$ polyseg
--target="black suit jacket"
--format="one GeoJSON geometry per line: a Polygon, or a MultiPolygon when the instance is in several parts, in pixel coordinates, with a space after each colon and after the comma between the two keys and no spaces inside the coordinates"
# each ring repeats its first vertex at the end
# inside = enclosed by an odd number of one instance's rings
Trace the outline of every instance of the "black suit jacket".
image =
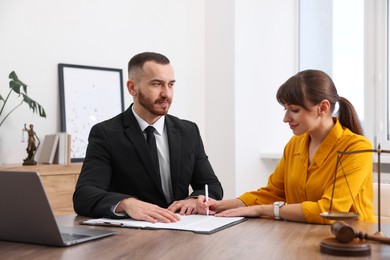
{"type": "MultiPolygon", "coordinates": [[[[111,208],[124,198],[135,197],[146,202],[152,203],[165,208],[171,203],[166,201],[161,187],[160,174],[154,169],[152,158],[142,131],[134,115],[130,106],[126,111],[106,121],[97,124],[91,129],[85,158],[73,197],[74,207],[77,214],[93,217],[116,217],[111,208]]],[[[171,176],[174,200],[181,200],[191,196],[196,196],[204,193],[205,183],[209,188],[209,196],[215,199],[222,199],[223,189],[208,160],[197,125],[191,121],[182,120],[170,115],[166,115],[165,123],[167,131],[169,147],[171,176]],[[189,195],[189,185],[191,185],[193,192],[189,195]]]]}

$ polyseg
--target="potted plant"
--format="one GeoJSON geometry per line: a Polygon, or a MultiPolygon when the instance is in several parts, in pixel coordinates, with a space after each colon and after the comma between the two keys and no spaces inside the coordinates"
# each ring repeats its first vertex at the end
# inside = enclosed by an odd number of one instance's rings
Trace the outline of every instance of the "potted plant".
{"type": "Polygon", "coordinates": [[[4,97],[0,95],[0,105],[2,101],[2,103],[0,111],[0,128],[4,122],[9,116],[9,115],[24,103],[28,104],[33,113],[38,113],[39,115],[40,116],[45,118],[46,114],[44,108],[38,103],[32,99],[27,95],[27,85],[18,79],[18,77],[14,71],[13,71],[9,74],[9,78],[12,80],[9,82],[10,89],[7,96],[4,99],[4,97]],[[22,101],[8,112],[7,114],[3,115],[3,113],[5,113],[4,109],[10,96],[14,91],[17,94],[21,97],[22,97],[22,101]]]}
{"type": "MultiPolygon", "coordinates": [[[[32,99],[27,95],[27,85],[20,80],[13,70],[9,75],[9,79],[12,79],[9,83],[10,89],[6,97],[0,96],[0,128],[8,117],[19,107],[24,103],[28,104],[33,113],[38,113],[40,117],[46,117],[46,113],[43,107],[38,103],[32,99]],[[4,109],[5,108],[10,97],[12,93],[16,93],[22,98],[21,102],[14,107],[6,113],[4,109]]],[[[30,125],[30,129],[27,129],[25,125],[23,130],[27,132],[29,136],[27,149],[26,150],[28,154],[27,158],[24,161],[23,165],[33,165],[37,163],[34,159],[35,153],[39,146],[39,138],[38,140],[38,144],[35,143],[35,137],[37,137],[33,129],[33,125],[30,125]]]]}

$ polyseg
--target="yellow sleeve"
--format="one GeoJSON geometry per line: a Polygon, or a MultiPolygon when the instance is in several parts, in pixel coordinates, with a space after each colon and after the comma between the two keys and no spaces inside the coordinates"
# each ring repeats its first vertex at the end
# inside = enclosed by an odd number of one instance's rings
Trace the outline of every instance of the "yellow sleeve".
{"type": "MultiPolygon", "coordinates": [[[[336,179],[332,204],[332,208],[330,209],[334,181],[333,177],[329,183],[324,183],[325,189],[321,199],[317,201],[306,201],[302,202],[302,210],[307,222],[312,223],[328,224],[332,222],[319,216],[321,212],[328,212],[329,210],[337,212],[359,212],[359,220],[370,221],[375,221],[373,213],[373,205],[372,162],[372,153],[366,153],[341,155],[336,174],[336,179]]],[[[352,151],[366,149],[372,145],[366,142],[364,137],[356,136],[348,141],[344,150],[352,151]]],[[[336,160],[330,160],[329,163],[333,163],[336,168],[336,160]]],[[[334,176],[335,170],[330,174],[334,176]]]]}

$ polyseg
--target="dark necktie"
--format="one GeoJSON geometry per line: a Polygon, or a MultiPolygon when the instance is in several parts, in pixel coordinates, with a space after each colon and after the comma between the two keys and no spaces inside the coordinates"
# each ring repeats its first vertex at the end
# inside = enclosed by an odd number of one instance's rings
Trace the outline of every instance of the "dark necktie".
{"type": "Polygon", "coordinates": [[[149,147],[153,161],[155,167],[158,173],[160,173],[158,156],[157,151],[156,141],[154,133],[155,129],[153,126],[149,126],[144,130],[146,133],[147,139],[147,143],[149,147]]]}

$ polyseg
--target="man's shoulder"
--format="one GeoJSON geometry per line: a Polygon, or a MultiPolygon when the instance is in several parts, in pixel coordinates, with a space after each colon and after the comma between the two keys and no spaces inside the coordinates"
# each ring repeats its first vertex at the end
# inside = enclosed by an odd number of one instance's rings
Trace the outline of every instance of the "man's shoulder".
{"type": "Polygon", "coordinates": [[[93,127],[98,127],[107,128],[113,128],[111,127],[117,128],[118,126],[123,124],[124,112],[121,113],[116,115],[112,117],[101,121],[95,124],[93,127]]]}
{"type": "Polygon", "coordinates": [[[179,118],[175,116],[168,114],[167,113],[166,118],[167,122],[173,123],[176,126],[181,126],[186,127],[184,126],[192,127],[196,127],[196,123],[189,120],[179,118]]]}

